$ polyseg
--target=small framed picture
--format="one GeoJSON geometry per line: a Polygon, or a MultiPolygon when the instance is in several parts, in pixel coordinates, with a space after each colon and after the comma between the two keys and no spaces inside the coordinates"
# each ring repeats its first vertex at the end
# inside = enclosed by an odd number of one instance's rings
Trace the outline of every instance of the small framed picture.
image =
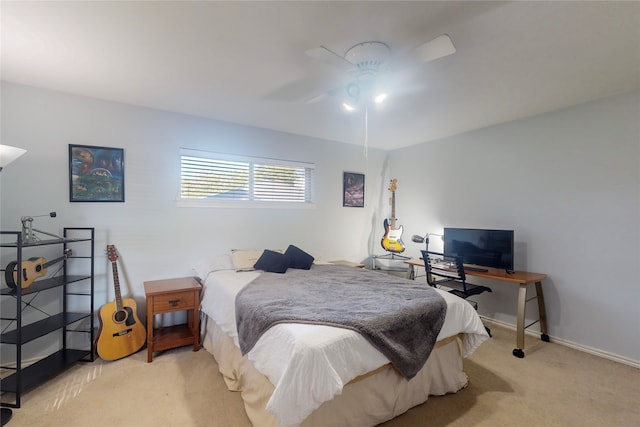
{"type": "Polygon", "coordinates": [[[81,145],[75,145],[69,144],[69,180],[70,202],[124,202],[124,149],[116,148],[81,145]]]}
{"type": "Polygon", "coordinates": [[[345,172],[343,174],[343,207],[364,207],[365,183],[365,175],[361,173],[345,172]]]}

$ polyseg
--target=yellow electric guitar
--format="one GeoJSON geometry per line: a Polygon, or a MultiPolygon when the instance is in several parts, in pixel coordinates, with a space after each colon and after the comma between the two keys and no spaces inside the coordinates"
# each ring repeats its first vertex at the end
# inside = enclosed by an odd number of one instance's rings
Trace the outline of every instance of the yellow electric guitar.
{"type": "Polygon", "coordinates": [[[406,248],[402,240],[403,226],[396,228],[395,207],[395,194],[397,187],[397,179],[392,179],[390,185],[389,190],[391,193],[391,203],[392,207],[391,212],[391,218],[384,221],[385,234],[381,241],[382,246],[386,251],[394,253],[402,253],[406,248]]]}
{"type": "Polygon", "coordinates": [[[5,271],[5,279],[8,286],[12,288],[16,288],[19,273],[22,275],[21,288],[26,288],[32,284],[36,279],[44,276],[47,272],[47,268],[70,257],[72,253],[71,249],[66,249],[63,254],[63,256],[47,262],[45,258],[39,257],[33,257],[26,261],[21,262],[21,268],[17,268],[17,263],[15,260],[7,264],[5,271]]]}
{"type": "Polygon", "coordinates": [[[116,360],[130,355],[140,350],[146,342],[146,329],[137,316],[137,308],[135,300],[128,298],[123,299],[121,296],[117,266],[118,255],[114,245],[107,245],[107,253],[112,265],[116,300],[103,305],[99,311],[99,317],[100,325],[96,342],[96,351],[103,360],[116,360]]]}

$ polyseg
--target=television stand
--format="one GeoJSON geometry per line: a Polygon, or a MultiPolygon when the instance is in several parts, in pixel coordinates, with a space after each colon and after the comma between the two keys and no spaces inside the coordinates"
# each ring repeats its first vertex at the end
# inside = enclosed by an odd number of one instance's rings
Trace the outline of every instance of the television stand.
{"type": "MultiPolygon", "coordinates": [[[[383,255],[372,255],[372,270],[382,270],[382,268],[376,265],[378,260],[384,259],[389,260],[407,261],[412,258],[395,253],[388,253],[383,255]]],[[[391,268],[387,268],[384,270],[391,271],[406,271],[406,267],[402,266],[395,269],[391,268]]]]}

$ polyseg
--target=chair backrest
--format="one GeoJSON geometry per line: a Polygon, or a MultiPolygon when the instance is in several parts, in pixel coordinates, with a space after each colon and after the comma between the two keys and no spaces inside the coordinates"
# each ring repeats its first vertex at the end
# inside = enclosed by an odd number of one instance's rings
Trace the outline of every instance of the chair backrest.
{"type": "Polygon", "coordinates": [[[422,253],[426,271],[427,281],[430,286],[434,286],[449,281],[456,281],[461,282],[464,288],[466,288],[466,276],[464,270],[463,259],[459,256],[430,251],[422,250],[422,253]]]}

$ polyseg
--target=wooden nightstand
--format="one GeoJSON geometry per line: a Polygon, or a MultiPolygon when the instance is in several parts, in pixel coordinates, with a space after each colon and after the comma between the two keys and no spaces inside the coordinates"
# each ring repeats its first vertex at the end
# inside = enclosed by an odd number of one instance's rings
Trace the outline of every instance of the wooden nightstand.
{"type": "Polygon", "coordinates": [[[154,352],[193,344],[193,351],[199,351],[199,309],[201,285],[195,278],[191,277],[178,278],[143,282],[146,296],[147,328],[147,361],[152,362],[154,352]],[[177,311],[187,311],[187,323],[168,327],[154,328],[154,315],[169,313],[177,311]]]}

